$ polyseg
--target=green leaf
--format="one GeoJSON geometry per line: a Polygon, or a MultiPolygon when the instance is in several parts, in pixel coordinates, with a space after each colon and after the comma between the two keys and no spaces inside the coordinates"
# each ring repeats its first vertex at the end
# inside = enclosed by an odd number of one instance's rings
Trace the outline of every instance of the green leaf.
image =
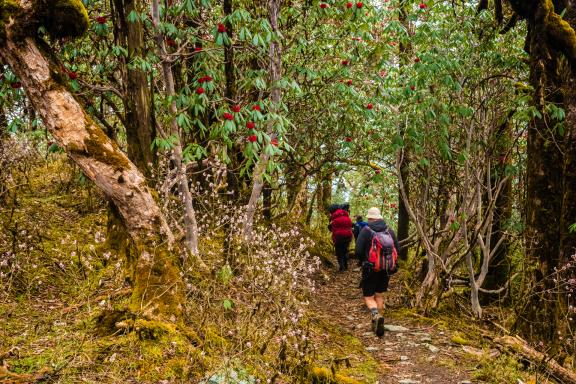
{"type": "Polygon", "coordinates": [[[231,310],[233,307],[233,301],[229,299],[225,299],[224,301],[223,299],[223,308],[226,310],[231,310]]]}

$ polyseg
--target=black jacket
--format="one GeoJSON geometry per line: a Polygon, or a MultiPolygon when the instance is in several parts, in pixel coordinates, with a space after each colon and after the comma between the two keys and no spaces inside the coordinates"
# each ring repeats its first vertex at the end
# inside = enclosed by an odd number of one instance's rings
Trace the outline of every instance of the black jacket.
{"type": "Polygon", "coordinates": [[[362,262],[367,259],[370,248],[372,241],[373,234],[368,228],[368,227],[375,232],[382,232],[388,230],[391,235],[393,239],[395,248],[399,253],[399,246],[397,238],[393,230],[389,228],[383,220],[376,220],[378,221],[369,222],[367,227],[365,227],[361,230],[359,235],[356,241],[355,254],[357,259],[362,262]]]}

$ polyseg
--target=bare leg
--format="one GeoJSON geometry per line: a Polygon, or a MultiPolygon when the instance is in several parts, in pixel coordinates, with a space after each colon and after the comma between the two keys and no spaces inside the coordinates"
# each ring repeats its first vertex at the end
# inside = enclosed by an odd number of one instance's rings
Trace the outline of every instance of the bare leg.
{"type": "Polygon", "coordinates": [[[384,308],[384,298],[382,293],[375,293],[373,299],[376,304],[377,307],[380,312],[383,312],[384,308]]]}
{"type": "Polygon", "coordinates": [[[364,299],[364,301],[368,309],[370,310],[379,308],[378,305],[377,301],[376,301],[374,296],[365,296],[364,299]]]}

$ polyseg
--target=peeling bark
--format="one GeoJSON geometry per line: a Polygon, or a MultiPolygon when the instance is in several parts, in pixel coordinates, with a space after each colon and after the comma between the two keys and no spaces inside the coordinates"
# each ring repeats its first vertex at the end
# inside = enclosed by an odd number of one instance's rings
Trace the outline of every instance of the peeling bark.
{"type": "Polygon", "coordinates": [[[0,46],[0,54],[20,79],[33,106],[59,145],[80,168],[86,176],[92,180],[116,206],[133,241],[137,252],[136,258],[129,266],[133,275],[134,286],[130,309],[145,316],[152,316],[170,320],[180,319],[183,296],[173,237],[164,217],[155,201],[143,175],[138,169],[92,119],[74,97],[59,80],[63,75],[57,71],[58,66],[51,57],[47,46],[31,37],[14,39],[13,29],[19,20],[13,21],[4,27],[6,39],[0,46]]]}

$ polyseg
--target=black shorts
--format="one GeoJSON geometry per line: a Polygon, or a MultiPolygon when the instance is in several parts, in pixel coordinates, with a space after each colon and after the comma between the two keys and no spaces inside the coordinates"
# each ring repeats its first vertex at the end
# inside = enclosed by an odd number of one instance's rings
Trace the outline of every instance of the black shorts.
{"type": "Polygon", "coordinates": [[[369,272],[363,271],[363,275],[362,284],[361,284],[364,297],[369,297],[374,296],[375,293],[382,293],[387,291],[390,277],[386,271],[374,272],[369,272]]]}

